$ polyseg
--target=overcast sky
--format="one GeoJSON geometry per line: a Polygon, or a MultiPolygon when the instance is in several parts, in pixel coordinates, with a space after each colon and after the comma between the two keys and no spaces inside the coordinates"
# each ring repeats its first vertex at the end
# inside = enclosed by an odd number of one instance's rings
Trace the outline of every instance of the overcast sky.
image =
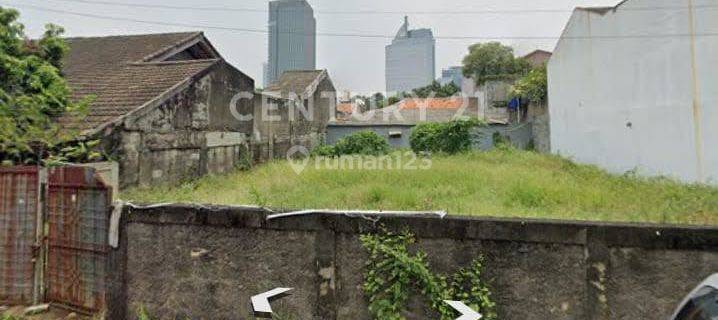
{"type": "MultiPolygon", "coordinates": [[[[490,41],[482,38],[499,38],[501,42],[513,46],[517,54],[521,55],[536,49],[552,50],[574,7],[615,5],[619,0],[454,0],[446,1],[432,0],[309,0],[315,11],[318,33],[370,34],[392,36],[402,24],[403,12],[409,11],[410,28],[431,28],[438,39],[436,45],[436,73],[438,78],[442,68],[459,64],[471,43],[490,41]],[[476,37],[476,39],[441,39],[441,37],[476,37]],[[546,37],[549,39],[514,39],[518,37],[546,37]],[[363,12],[358,14],[338,14],[338,12],[363,12]]],[[[0,0],[0,6],[14,7],[21,11],[21,19],[31,36],[36,37],[41,33],[45,24],[51,22],[65,27],[68,36],[92,36],[203,30],[224,57],[231,63],[255,79],[257,86],[262,85],[262,63],[267,60],[267,33],[201,28],[196,25],[267,30],[267,0],[31,0],[0,0]],[[252,11],[168,9],[110,5],[106,3],[143,4],[167,6],[255,9],[252,11]],[[69,12],[138,20],[195,25],[186,27],[122,21],[74,15],[69,12]],[[38,7],[64,11],[65,13],[44,11],[38,7]],[[98,1],[106,4],[89,3],[98,1]]],[[[319,35],[317,41],[317,68],[327,68],[338,89],[362,93],[384,90],[384,47],[392,40],[384,38],[332,37],[319,35]]]]}

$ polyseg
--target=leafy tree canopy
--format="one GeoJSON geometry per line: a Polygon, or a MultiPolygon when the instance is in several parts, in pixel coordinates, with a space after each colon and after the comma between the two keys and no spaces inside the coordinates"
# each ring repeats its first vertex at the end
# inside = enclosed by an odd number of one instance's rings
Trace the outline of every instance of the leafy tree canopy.
{"type": "Polygon", "coordinates": [[[362,105],[361,103],[359,112],[364,112],[375,109],[380,109],[394,104],[400,101],[400,98],[397,96],[391,96],[387,98],[382,92],[377,92],[369,96],[358,95],[353,97],[351,101],[362,101],[362,105]]]}
{"type": "Polygon", "coordinates": [[[31,40],[24,34],[24,26],[18,22],[19,13],[14,10],[0,7],[0,159],[5,163],[29,163],[44,159],[52,155],[52,150],[71,140],[72,136],[64,130],[60,130],[52,119],[66,113],[80,115],[86,108],[87,103],[73,103],[70,99],[70,90],[61,73],[61,61],[68,51],[68,47],[60,36],[64,32],[61,27],[47,24],[45,34],[38,40],[31,40]]]}
{"type": "Polygon", "coordinates": [[[413,128],[410,138],[410,144],[411,148],[415,153],[428,152],[441,152],[450,154],[454,154],[469,151],[472,145],[472,141],[480,135],[472,130],[478,126],[484,126],[484,122],[475,118],[467,119],[456,119],[452,121],[443,123],[435,123],[429,122],[419,124],[413,128]]]}
{"type": "Polygon", "coordinates": [[[461,90],[458,86],[456,86],[453,82],[442,86],[438,81],[433,81],[430,85],[412,90],[411,93],[402,92],[392,96],[385,96],[382,92],[377,92],[369,96],[359,95],[352,97],[352,101],[362,101],[360,108],[360,112],[365,112],[371,110],[384,108],[395,104],[401,101],[404,97],[427,98],[431,97],[442,98],[453,96],[461,90]]]}
{"type": "Polygon", "coordinates": [[[514,57],[513,49],[498,42],[490,42],[486,43],[477,43],[469,47],[469,53],[463,60],[463,72],[464,76],[473,78],[479,86],[487,81],[492,80],[512,79],[519,75],[524,74],[530,70],[530,65],[526,60],[514,57]]]}
{"type": "Polygon", "coordinates": [[[452,82],[442,86],[439,82],[433,80],[432,84],[424,87],[412,90],[413,95],[420,98],[430,98],[428,97],[444,98],[453,96],[461,90],[461,89],[452,82]]]}
{"type": "Polygon", "coordinates": [[[517,81],[514,85],[511,92],[512,96],[519,97],[526,99],[533,103],[542,104],[546,102],[548,93],[547,84],[547,69],[545,65],[532,70],[526,75],[517,81]]]}
{"type": "Polygon", "coordinates": [[[311,151],[314,156],[337,157],[345,155],[373,155],[375,156],[387,154],[390,150],[390,146],[387,140],[383,137],[372,131],[360,131],[340,139],[334,146],[324,145],[318,147],[311,151]]]}

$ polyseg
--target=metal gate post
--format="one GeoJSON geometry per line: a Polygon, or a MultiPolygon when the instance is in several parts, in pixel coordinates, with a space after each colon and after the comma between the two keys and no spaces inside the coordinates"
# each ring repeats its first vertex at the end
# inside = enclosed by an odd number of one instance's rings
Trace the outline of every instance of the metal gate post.
{"type": "Polygon", "coordinates": [[[44,302],[44,294],[45,290],[44,277],[45,264],[47,251],[45,238],[46,234],[45,217],[45,201],[48,190],[48,169],[43,167],[38,169],[37,177],[38,179],[36,217],[36,233],[34,259],[33,257],[34,267],[33,302],[34,305],[44,302]]]}

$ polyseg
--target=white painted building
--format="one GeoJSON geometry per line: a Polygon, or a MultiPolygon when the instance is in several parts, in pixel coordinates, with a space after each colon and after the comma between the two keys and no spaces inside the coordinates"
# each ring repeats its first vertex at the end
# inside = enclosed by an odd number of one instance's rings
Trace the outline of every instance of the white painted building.
{"type": "Polygon", "coordinates": [[[431,29],[420,29],[410,30],[407,16],[404,23],[397,33],[391,44],[386,47],[386,62],[385,66],[386,84],[387,92],[406,92],[411,90],[429,85],[435,80],[435,41],[431,29]]]}
{"type": "Polygon", "coordinates": [[[577,8],[567,25],[548,66],[549,106],[551,122],[551,148],[553,152],[573,158],[580,162],[595,164],[614,172],[621,173],[634,169],[646,175],[664,175],[691,182],[718,183],[718,7],[715,0],[628,0],[610,8],[577,8]]]}

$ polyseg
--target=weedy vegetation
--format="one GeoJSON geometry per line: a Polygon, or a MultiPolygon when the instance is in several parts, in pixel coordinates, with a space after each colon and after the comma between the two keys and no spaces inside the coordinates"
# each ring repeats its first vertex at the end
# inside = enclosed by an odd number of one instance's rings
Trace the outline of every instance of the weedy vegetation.
{"type": "Polygon", "coordinates": [[[594,166],[577,164],[561,157],[505,148],[487,152],[469,152],[452,155],[433,155],[430,170],[394,170],[326,169],[309,166],[299,175],[294,172],[287,161],[276,161],[261,165],[249,171],[239,171],[221,176],[209,176],[178,186],[174,185],[129,190],[121,195],[123,199],[138,202],[194,202],[220,204],[257,204],[278,208],[306,209],[431,210],[446,210],[449,214],[503,217],[511,217],[689,224],[718,224],[718,188],[696,184],[684,184],[668,178],[645,178],[632,173],[621,175],[610,174],[594,166]]]}
{"type": "Polygon", "coordinates": [[[369,256],[365,268],[363,289],[369,303],[368,308],[374,319],[389,320],[405,320],[404,315],[411,295],[421,295],[425,300],[429,309],[438,315],[441,320],[456,319],[459,315],[453,308],[446,304],[443,300],[455,300],[462,301],[474,310],[481,313],[486,320],[496,319],[495,304],[491,299],[490,290],[481,279],[482,257],[473,260],[469,268],[459,269],[455,274],[447,276],[434,273],[426,260],[427,256],[423,251],[409,249],[416,242],[414,235],[407,231],[396,233],[383,230],[379,233],[361,235],[361,241],[369,256]]]}

